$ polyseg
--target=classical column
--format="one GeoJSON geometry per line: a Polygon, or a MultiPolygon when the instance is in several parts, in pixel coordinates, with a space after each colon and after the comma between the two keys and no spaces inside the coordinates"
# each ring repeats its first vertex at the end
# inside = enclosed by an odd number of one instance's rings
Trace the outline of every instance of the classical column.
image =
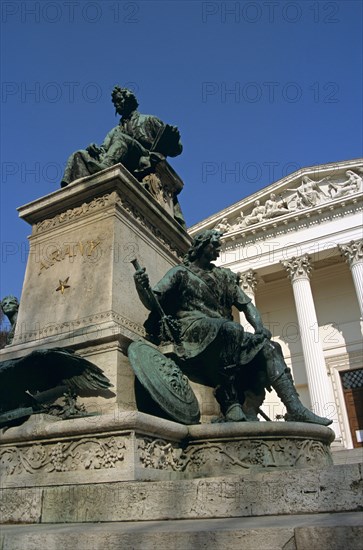
{"type": "Polygon", "coordinates": [[[238,274],[239,278],[239,284],[241,288],[251,299],[255,306],[255,289],[257,285],[257,281],[256,274],[251,268],[248,271],[238,274]]]}
{"type": "Polygon", "coordinates": [[[345,245],[339,245],[340,252],[346,259],[351,271],[359,305],[361,316],[362,321],[363,319],[363,239],[359,239],[361,240],[353,241],[345,245]]]}
{"type": "MultiPolygon", "coordinates": [[[[241,288],[245,293],[251,300],[255,306],[255,289],[257,285],[257,281],[256,274],[251,268],[247,271],[242,273],[238,273],[239,279],[239,284],[241,288]]],[[[248,323],[243,313],[240,311],[240,323],[246,331],[254,333],[253,327],[248,323]]]]}
{"type": "MultiPolygon", "coordinates": [[[[307,374],[308,384],[312,407],[317,414],[325,416],[332,413],[333,406],[335,410],[335,402],[331,382],[328,378],[323,351],[319,336],[316,312],[309,278],[312,268],[310,258],[307,254],[297,258],[295,256],[289,260],[280,262],[287,271],[292,284],[300,332],[304,359],[307,374]]],[[[337,432],[335,425],[333,429],[337,432]]]]}

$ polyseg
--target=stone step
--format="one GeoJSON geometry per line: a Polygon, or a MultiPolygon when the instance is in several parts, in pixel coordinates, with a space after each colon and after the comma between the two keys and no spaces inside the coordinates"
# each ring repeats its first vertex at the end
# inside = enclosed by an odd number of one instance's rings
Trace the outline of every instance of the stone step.
{"type": "Polygon", "coordinates": [[[341,550],[346,549],[363,550],[363,513],[350,513],[277,516],[254,518],[235,518],[202,520],[117,522],[111,523],[59,525],[52,524],[24,526],[12,525],[2,527],[0,538],[2,550],[34,550],[56,548],[64,550],[123,550],[127,548],[134,550],[149,550],[169,548],[171,550],[193,550],[197,549],[220,550],[226,548],[230,550],[254,550],[258,549],[269,550],[341,550]]]}
{"type": "Polygon", "coordinates": [[[363,463],[363,447],[358,448],[335,451],[332,447],[332,458],[334,464],[344,464],[363,463]]]}
{"type": "Polygon", "coordinates": [[[145,521],[245,517],[276,515],[357,511],[363,509],[362,464],[348,464],[321,469],[248,471],[246,474],[184,480],[158,481],[138,481],[110,482],[41,487],[36,486],[5,488],[1,490],[0,515],[3,523],[60,523],[138,521],[145,521]]]}

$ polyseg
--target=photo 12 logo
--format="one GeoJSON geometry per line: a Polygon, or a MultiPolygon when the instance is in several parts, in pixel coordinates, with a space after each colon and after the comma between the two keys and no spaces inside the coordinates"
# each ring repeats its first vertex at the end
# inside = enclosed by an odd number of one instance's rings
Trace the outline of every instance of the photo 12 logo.
{"type": "Polygon", "coordinates": [[[95,82],[82,83],[74,81],[55,82],[57,81],[43,82],[36,81],[32,82],[28,82],[4,81],[1,86],[1,101],[4,103],[15,101],[22,103],[56,103],[63,102],[71,104],[81,101],[88,103],[95,103],[101,100],[103,93],[101,86],[95,82]]]}
{"type": "MultiPolygon", "coordinates": [[[[44,82],[36,81],[5,81],[1,83],[1,102],[4,103],[51,103],[55,104],[61,102],[71,104],[83,102],[86,103],[96,103],[105,97],[110,97],[113,88],[116,83],[102,84],[92,81],[87,82],[71,81],[48,81],[44,82]]],[[[131,81],[123,82],[123,87],[128,89],[136,94],[139,90],[139,86],[137,82],[131,81]]]]}
{"type": "Polygon", "coordinates": [[[1,4],[1,21],[2,23],[43,24],[69,23],[74,24],[86,23],[94,25],[103,21],[121,24],[134,24],[140,22],[140,5],[138,2],[117,0],[110,1],[106,0],[99,2],[91,1],[87,2],[83,1],[31,1],[3,1],[1,4]]]}
{"type": "Polygon", "coordinates": [[[30,163],[23,161],[5,161],[1,163],[1,183],[5,185],[12,183],[42,183],[40,182],[55,184],[59,184],[65,167],[56,162],[49,161],[43,164],[43,163],[36,161],[30,163]]]}
{"type": "Polygon", "coordinates": [[[301,169],[301,165],[296,162],[289,162],[283,165],[277,161],[268,161],[261,163],[253,161],[242,163],[239,161],[222,162],[210,161],[204,161],[202,164],[202,182],[210,184],[254,184],[260,182],[269,182],[273,181],[277,178],[284,177],[291,173],[301,169]]]}
{"type": "Polygon", "coordinates": [[[251,104],[261,102],[272,104],[275,103],[297,103],[304,100],[316,103],[324,103],[326,104],[339,102],[340,85],[336,82],[324,82],[302,83],[291,81],[287,82],[269,81],[260,82],[254,81],[247,82],[235,81],[231,82],[219,81],[203,81],[201,87],[202,104],[209,102],[227,104],[233,103],[238,104],[243,103],[247,103],[251,104]]]}
{"type": "Polygon", "coordinates": [[[311,2],[307,1],[299,2],[268,1],[236,1],[220,2],[214,1],[202,2],[201,7],[201,15],[203,24],[239,24],[243,23],[248,24],[267,23],[271,24],[279,22],[283,22],[287,24],[296,24],[300,22],[305,23],[311,21],[315,23],[331,24],[340,22],[339,15],[339,2],[335,1],[330,1],[326,2],[320,1],[311,2]]]}

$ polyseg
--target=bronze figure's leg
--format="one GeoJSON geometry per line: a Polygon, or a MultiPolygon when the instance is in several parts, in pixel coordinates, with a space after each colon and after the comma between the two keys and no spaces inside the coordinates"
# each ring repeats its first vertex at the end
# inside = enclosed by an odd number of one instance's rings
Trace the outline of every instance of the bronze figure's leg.
{"type": "Polygon", "coordinates": [[[243,340],[244,331],[242,327],[236,323],[230,322],[226,322],[220,329],[217,337],[215,343],[219,352],[219,358],[217,370],[219,384],[215,390],[215,396],[220,406],[222,414],[224,414],[226,421],[235,422],[247,420],[240,403],[236,380],[237,370],[241,344],[243,340]]]}
{"type": "Polygon", "coordinates": [[[61,188],[66,186],[77,179],[93,174],[103,169],[99,167],[100,163],[90,157],[86,150],[82,150],[74,153],[69,157],[63,177],[61,183],[61,188]]]}
{"type": "Polygon", "coordinates": [[[269,382],[276,392],[287,409],[287,413],[284,419],[288,421],[313,423],[328,426],[332,424],[332,420],[327,418],[318,416],[308,409],[301,403],[292,378],[290,370],[287,366],[283,358],[281,347],[277,343],[267,342],[262,350],[266,365],[267,374],[269,382]]]}

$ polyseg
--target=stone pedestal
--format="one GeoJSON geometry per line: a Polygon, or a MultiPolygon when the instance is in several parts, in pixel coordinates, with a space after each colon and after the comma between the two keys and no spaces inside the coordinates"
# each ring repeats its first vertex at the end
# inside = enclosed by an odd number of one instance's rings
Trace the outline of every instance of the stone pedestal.
{"type": "MultiPolygon", "coordinates": [[[[20,427],[8,429],[1,437],[0,458],[2,481],[0,512],[2,528],[6,548],[14,550],[38,548],[47,541],[52,548],[61,544],[68,550],[75,548],[75,532],[79,535],[79,544],[95,548],[109,547],[111,531],[119,537],[111,545],[114,549],[125,546],[129,521],[144,535],[129,542],[136,548],[155,547],[158,539],[163,548],[166,541],[160,534],[156,536],[152,522],[158,522],[159,531],[169,525],[171,541],[178,531],[177,522],[209,520],[202,533],[215,532],[217,518],[226,522],[238,517],[238,524],[254,517],[259,520],[243,533],[243,540],[251,543],[247,548],[255,548],[258,524],[267,521],[269,541],[271,536],[271,524],[276,525],[288,514],[290,523],[294,514],[305,517],[305,525],[314,527],[322,513],[350,512],[350,521],[358,521],[354,514],[361,504],[361,469],[359,464],[332,466],[329,448],[334,433],[328,428],[314,425],[275,422],[185,426],[134,411],[96,417],[61,421],[35,415],[20,427]],[[108,537],[94,535],[94,528],[101,525],[107,526],[108,537]],[[67,530],[63,544],[54,528],[67,530]]],[[[186,533],[180,533],[175,548],[201,547],[199,543],[188,545],[186,533]]],[[[238,529],[229,534],[236,548],[240,548],[241,534],[238,529]]],[[[284,546],[294,535],[284,532],[284,546]]],[[[228,547],[229,541],[225,542],[212,548],[228,547]]],[[[340,518],[333,526],[342,525],[340,518]]],[[[343,534],[350,532],[348,524],[343,534]]],[[[279,542],[273,548],[283,548],[279,542]]],[[[302,550],[308,546],[295,546],[302,550]]]]}
{"type": "Polygon", "coordinates": [[[102,368],[113,384],[116,395],[114,399],[92,398],[92,403],[85,401],[89,409],[99,411],[112,410],[115,405],[124,410],[135,409],[133,375],[125,352],[130,342],[144,335],[143,323],[148,313],[139,300],[133,280],[134,267],[129,261],[136,257],[142,266],[146,267],[152,284],[156,283],[168,269],[178,263],[189,246],[190,238],[168,211],[120,164],[95,175],[78,180],[66,187],[19,208],[19,215],[31,225],[30,250],[13,344],[0,351],[0,361],[21,356],[37,348],[65,347],[72,348],[102,368]]]}
{"type": "Polygon", "coordinates": [[[330,429],[318,425],[286,422],[255,422],[204,424],[187,426],[135,411],[127,412],[116,410],[111,414],[64,420],[57,420],[47,415],[34,415],[22,426],[10,428],[0,437],[0,462],[2,466],[2,487],[73,485],[83,483],[100,483],[130,480],[153,480],[183,479],[245,473],[252,470],[287,469],[312,467],[322,468],[333,465],[329,447],[334,435],[330,429]]]}

